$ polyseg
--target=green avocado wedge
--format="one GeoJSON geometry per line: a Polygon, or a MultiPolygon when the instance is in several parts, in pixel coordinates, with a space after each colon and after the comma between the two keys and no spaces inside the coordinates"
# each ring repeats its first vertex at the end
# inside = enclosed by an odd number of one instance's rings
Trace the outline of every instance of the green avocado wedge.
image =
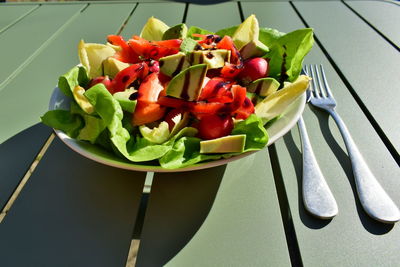
{"type": "Polygon", "coordinates": [[[206,64],[199,64],[190,67],[184,70],[174,77],[167,86],[166,93],[169,96],[184,99],[189,101],[193,101],[197,100],[200,94],[203,85],[203,81],[205,77],[208,68],[206,64]]]}
{"type": "Polygon", "coordinates": [[[163,37],[162,35],[162,40],[177,39],[183,39],[186,37],[188,29],[186,25],[183,23],[173,26],[164,32],[163,37]]]}
{"type": "Polygon", "coordinates": [[[174,77],[175,76],[183,70],[188,68],[189,66],[190,68],[190,64],[186,57],[185,53],[181,52],[179,52],[179,53],[164,57],[160,58],[159,63],[160,68],[160,72],[170,77],[174,77]]]}
{"type": "Polygon", "coordinates": [[[244,134],[240,134],[242,135],[230,135],[210,140],[201,141],[200,144],[200,153],[206,154],[223,153],[241,153],[244,151],[246,139],[246,135],[244,134]]]}
{"type": "Polygon", "coordinates": [[[277,91],[280,85],[280,83],[273,78],[269,77],[265,78],[263,78],[256,80],[252,82],[247,86],[247,90],[248,92],[257,94],[263,97],[266,97],[272,94],[277,91]]]}
{"type": "Polygon", "coordinates": [[[231,51],[223,49],[215,49],[217,50],[205,51],[194,51],[188,54],[187,56],[189,57],[189,61],[191,65],[202,64],[207,64],[208,68],[209,69],[213,69],[222,68],[225,64],[225,62],[229,62],[230,58],[230,55],[231,51]]]}

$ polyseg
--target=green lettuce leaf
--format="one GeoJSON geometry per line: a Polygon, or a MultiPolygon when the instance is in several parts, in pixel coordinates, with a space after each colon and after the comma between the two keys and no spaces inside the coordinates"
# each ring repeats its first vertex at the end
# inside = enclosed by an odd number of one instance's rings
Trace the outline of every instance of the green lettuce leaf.
{"type": "Polygon", "coordinates": [[[265,147],[268,142],[269,137],[267,132],[263,125],[263,121],[258,117],[254,114],[251,114],[246,120],[238,122],[233,129],[232,135],[246,134],[246,140],[244,152],[259,150],[265,147]]]}
{"type": "Polygon", "coordinates": [[[173,142],[166,142],[162,144],[157,144],[150,141],[145,138],[141,137],[138,135],[134,141],[130,142],[128,146],[129,154],[128,159],[135,162],[140,162],[154,160],[160,158],[172,148],[173,142]]]}
{"type": "Polygon", "coordinates": [[[297,79],[301,72],[303,60],[312,47],[314,42],[313,35],[313,30],[309,28],[303,28],[283,35],[276,39],[279,35],[271,35],[266,39],[264,39],[263,43],[270,47],[270,51],[266,57],[269,58],[269,75],[282,83],[286,80],[293,81],[297,79]]]}
{"type": "Polygon", "coordinates": [[[104,124],[109,131],[111,141],[114,147],[118,152],[124,156],[129,159],[129,155],[126,144],[130,139],[130,135],[128,131],[122,126],[123,112],[121,107],[118,102],[105,87],[103,84],[96,84],[96,85],[87,90],[84,95],[88,98],[89,102],[94,106],[97,113],[102,119],[104,124]]]}
{"type": "Polygon", "coordinates": [[[84,124],[80,116],[75,114],[71,114],[70,111],[64,110],[52,110],[46,112],[41,118],[42,123],[48,126],[62,131],[72,138],[76,138],[78,135],[84,124]]]}
{"type": "Polygon", "coordinates": [[[159,159],[165,155],[169,151],[173,148],[175,141],[184,137],[187,136],[191,137],[197,134],[197,130],[191,127],[187,127],[180,130],[177,134],[167,141],[161,144],[154,143],[145,138],[138,136],[136,137],[135,142],[129,142],[128,147],[130,157],[127,159],[137,162],[149,161],[152,160],[159,159]]]}
{"type": "Polygon", "coordinates": [[[85,87],[89,81],[86,68],[83,66],[75,66],[65,74],[59,77],[58,86],[63,93],[67,96],[72,97],[72,90],[78,85],[85,87]]]}
{"type": "Polygon", "coordinates": [[[113,97],[118,101],[121,106],[122,110],[130,113],[134,113],[135,107],[136,109],[137,100],[132,100],[128,98],[136,91],[131,89],[126,89],[125,91],[121,92],[117,92],[113,94],[113,97]]]}
{"type": "Polygon", "coordinates": [[[237,26],[234,26],[222,29],[217,31],[215,34],[221,37],[221,38],[225,36],[226,35],[227,35],[232,37],[235,32],[239,26],[240,25],[235,25],[237,26]]]}
{"type": "Polygon", "coordinates": [[[222,158],[224,156],[216,154],[214,155],[200,154],[200,143],[201,139],[194,137],[182,137],[175,142],[170,150],[161,158],[159,160],[160,165],[164,168],[169,169],[174,169],[181,168],[192,165],[198,163],[202,161],[222,158]]]}
{"type": "Polygon", "coordinates": [[[275,29],[269,28],[260,28],[259,31],[259,41],[261,41],[261,42],[269,47],[276,43],[276,41],[282,36],[286,34],[275,29]]]}
{"type": "Polygon", "coordinates": [[[94,144],[99,136],[103,131],[106,127],[103,120],[95,116],[85,114],[83,117],[85,124],[85,125],[80,131],[78,136],[77,137],[78,140],[83,140],[88,141],[94,144]]]}

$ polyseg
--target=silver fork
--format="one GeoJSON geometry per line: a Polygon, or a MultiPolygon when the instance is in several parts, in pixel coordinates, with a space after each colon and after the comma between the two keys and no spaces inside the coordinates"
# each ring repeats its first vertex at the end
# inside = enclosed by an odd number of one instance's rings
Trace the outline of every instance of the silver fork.
{"type": "Polygon", "coordinates": [[[336,102],[329,87],[324,70],[322,66],[311,65],[306,67],[306,70],[312,79],[311,86],[312,96],[310,100],[311,104],[326,111],[332,116],[340,131],[346,146],[352,166],[357,192],[362,206],[368,215],[375,219],[384,223],[393,223],[400,220],[400,211],[378,182],[366,163],[351,136],[344,122],[335,110],[336,102]]]}
{"type": "MultiPolygon", "coordinates": [[[[302,184],[302,188],[303,202],[305,207],[308,212],[317,217],[323,219],[329,219],[337,215],[338,211],[337,204],[329,188],[321,171],[312,149],[303,118],[301,116],[298,122],[298,126],[300,134],[302,146],[303,169],[302,184]]],[[[307,100],[308,102],[311,96],[310,90],[307,90],[307,100]]]]}

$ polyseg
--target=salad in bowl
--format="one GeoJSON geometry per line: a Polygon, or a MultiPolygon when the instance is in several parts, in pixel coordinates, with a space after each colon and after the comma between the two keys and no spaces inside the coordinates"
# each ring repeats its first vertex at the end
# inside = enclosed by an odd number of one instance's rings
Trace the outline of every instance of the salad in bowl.
{"type": "Polygon", "coordinates": [[[307,88],[310,78],[301,74],[302,61],[313,45],[313,30],[306,27],[286,34],[273,29],[260,27],[255,16],[251,15],[240,25],[220,30],[214,33],[198,27],[179,24],[172,27],[153,17],[145,24],[140,35],[133,35],[129,41],[118,35],[109,35],[105,44],[85,43],[82,39],[78,46],[79,64],[60,77],[50,103],[50,110],[41,117],[43,123],[55,129],[58,136],[70,146],[85,156],[109,165],[130,169],[160,171],[178,171],[209,167],[225,163],[229,159],[240,158],[254,151],[261,150],[270,143],[268,129],[276,124],[294,102],[299,101],[307,88]]]}

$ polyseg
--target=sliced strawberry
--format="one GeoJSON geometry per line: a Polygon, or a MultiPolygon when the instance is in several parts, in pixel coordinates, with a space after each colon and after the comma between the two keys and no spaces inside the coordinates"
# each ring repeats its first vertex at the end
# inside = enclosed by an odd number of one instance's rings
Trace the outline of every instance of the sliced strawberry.
{"type": "Polygon", "coordinates": [[[123,62],[130,63],[135,63],[139,62],[139,55],[134,52],[128,44],[123,38],[122,36],[116,35],[108,35],[107,40],[110,43],[121,47],[121,51],[120,51],[116,53],[115,58],[123,62]]]}
{"type": "Polygon", "coordinates": [[[164,88],[159,81],[157,73],[152,73],[146,77],[146,78],[141,84],[138,90],[138,94],[137,103],[132,119],[132,123],[135,125],[141,125],[153,122],[161,119],[164,115],[166,111],[166,107],[162,107],[161,105],[157,103],[159,96],[164,90],[164,88]]]}
{"type": "Polygon", "coordinates": [[[229,91],[232,85],[232,81],[219,77],[215,77],[211,79],[210,79],[204,87],[201,92],[201,95],[199,96],[199,100],[206,100],[212,102],[218,102],[222,103],[231,102],[232,100],[232,95],[229,91]]]}
{"type": "Polygon", "coordinates": [[[236,110],[234,115],[236,119],[247,119],[250,115],[254,113],[255,109],[253,104],[251,100],[250,99],[246,97],[241,107],[236,110]]]}
{"type": "Polygon", "coordinates": [[[221,76],[228,79],[235,79],[241,72],[243,68],[242,69],[242,65],[236,65],[229,63],[225,63],[224,67],[221,70],[221,76]]]}
{"type": "Polygon", "coordinates": [[[143,63],[136,63],[118,72],[114,79],[112,80],[110,88],[110,91],[112,94],[117,92],[124,91],[127,87],[128,89],[129,85],[137,79],[143,79],[148,73],[148,68],[147,64],[143,63]]]}
{"type": "Polygon", "coordinates": [[[160,94],[164,89],[158,78],[158,77],[157,73],[150,73],[141,84],[138,90],[138,101],[146,102],[151,103],[156,103],[158,100],[160,94]]]}
{"type": "Polygon", "coordinates": [[[242,60],[239,52],[233,42],[232,38],[226,35],[217,43],[216,48],[219,49],[223,49],[230,50],[231,52],[230,63],[234,64],[236,65],[241,64],[242,60]]]}
{"type": "Polygon", "coordinates": [[[138,101],[136,106],[135,111],[132,117],[132,121],[133,125],[142,125],[153,122],[159,120],[164,116],[166,109],[165,107],[161,107],[159,104],[155,103],[149,103],[138,101]]]}
{"type": "Polygon", "coordinates": [[[180,45],[182,40],[177,39],[169,40],[154,42],[150,42],[138,36],[133,36],[133,38],[128,41],[129,45],[135,53],[139,55],[142,60],[148,60],[152,59],[154,60],[158,60],[162,57],[178,53],[180,45]]]}

